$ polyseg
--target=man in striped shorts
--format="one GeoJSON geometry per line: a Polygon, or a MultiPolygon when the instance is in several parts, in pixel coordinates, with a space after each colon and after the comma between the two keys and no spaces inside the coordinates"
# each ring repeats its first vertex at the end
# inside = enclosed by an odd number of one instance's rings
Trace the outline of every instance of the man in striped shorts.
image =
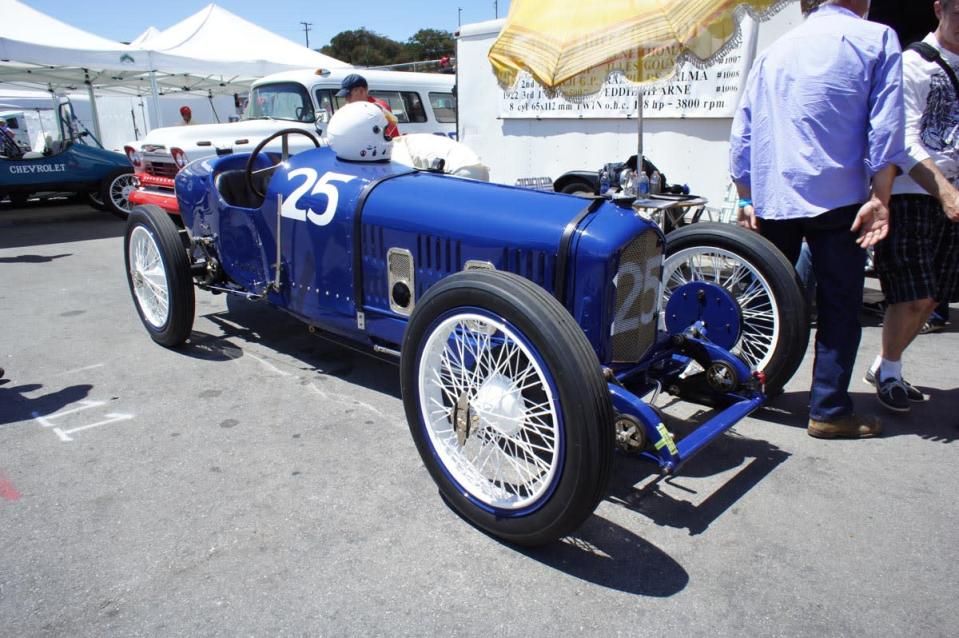
{"type": "Polygon", "coordinates": [[[867,372],[865,380],[876,385],[878,399],[884,407],[897,412],[909,412],[911,401],[923,401],[924,394],[903,379],[901,356],[940,301],[959,302],[959,192],[954,186],[959,180],[959,79],[959,0],[936,0],[934,7],[939,22],[936,31],[928,35],[916,49],[906,51],[903,56],[903,83],[906,118],[906,152],[899,164],[904,173],[895,179],[890,206],[891,217],[888,238],[876,245],[875,262],[882,289],[889,305],[884,320],[881,352],[867,372]]]}

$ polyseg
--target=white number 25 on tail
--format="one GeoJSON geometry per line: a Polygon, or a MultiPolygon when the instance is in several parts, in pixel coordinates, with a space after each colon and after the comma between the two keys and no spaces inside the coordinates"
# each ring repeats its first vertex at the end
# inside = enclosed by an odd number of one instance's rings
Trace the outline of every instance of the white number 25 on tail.
{"type": "Polygon", "coordinates": [[[311,168],[304,167],[290,171],[287,179],[292,180],[298,177],[307,178],[283,202],[281,210],[281,216],[299,221],[309,221],[319,226],[325,226],[332,221],[337,209],[338,201],[338,190],[329,182],[338,182],[347,183],[353,180],[355,176],[332,172],[328,172],[318,179],[317,172],[311,168]],[[299,201],[308,191],[310,195],[323,194],[327,196],[327,205],[321,214],[308,207],[305,210],[297,207],[299,201]]]}

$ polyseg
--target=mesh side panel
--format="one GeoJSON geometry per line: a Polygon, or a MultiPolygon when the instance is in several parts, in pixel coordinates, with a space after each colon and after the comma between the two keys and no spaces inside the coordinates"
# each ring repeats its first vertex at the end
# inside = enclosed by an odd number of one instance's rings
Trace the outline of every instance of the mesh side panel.
{"type": "Polygon", "coordinates": [[[408,316],[412,311],[415,304],[415,298],[411,299],[409,306],[405,308],[395,303],[391,292],[396,283],[406,284],[411,294],[415,296],[413,260],[412,253],[404,249],[392,248],[387,252],[388,282],[387,294],[390,298],[390,306],[393,311],[408,316]]]}
{"type": "Polygon", "coordinates": [[[650,229],[640,235],[626,246],[621,255],[616,280],[616,293],[614,319],[611,326],[611,338],[612,360],[616,362],[638,362],[655,342],[661,294],[661,283],[663,260],[663,247],[656,232],[650,229]]]}

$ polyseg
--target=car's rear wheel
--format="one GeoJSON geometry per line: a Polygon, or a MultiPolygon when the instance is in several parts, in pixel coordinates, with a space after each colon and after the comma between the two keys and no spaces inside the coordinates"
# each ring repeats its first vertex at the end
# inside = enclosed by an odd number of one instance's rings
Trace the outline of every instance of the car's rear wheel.
{"type": "Polygon", "coordinates": [[[133,207],[129,201],[129,194],[136,189],[137,182],[133,172],[119,172],[103,180],[97,195],[103,209],[122,219],[127,219],[133,207]]]}
{"type": "Polygon", "coordinates": [[[183,344],[191,333],[195,309],[195,299],[188,255],[177,228],[167,213],[157,206],[148,205],[135,207],[129,217],[124,244],[127,279],[136,308],[143,324],[154,341],[169,348],[183,344]]]}
{"type": "Polygon", "coordinates": [[[808,345],[809,331],[808,311],[794,268],[773,244],[756,233],[728,224],[699,222],[667,234],[666,257],[663,272],[663,309],[674,290],[692,281],[703,281],[720,285],[728,291],[740,306],[742,313],[742,329],[740,338],[731,350],[754,370],[766,372],[766,394],[777,394],[798,369],[808,345]]]}
{"type": "Polygon", "coordinates": [[[546,543],[571,532],[589,516],[605,493],[613,451],[612,407],[597,357],[580,327],[555,299],[530,281],[509,273],[473,271],[453,275],[434,285],[417,304],[405,333],[401,366],[403,398],[410,429],[422,459],[445,499],[467,520],[494,535],[525,546],[546,543]]]}

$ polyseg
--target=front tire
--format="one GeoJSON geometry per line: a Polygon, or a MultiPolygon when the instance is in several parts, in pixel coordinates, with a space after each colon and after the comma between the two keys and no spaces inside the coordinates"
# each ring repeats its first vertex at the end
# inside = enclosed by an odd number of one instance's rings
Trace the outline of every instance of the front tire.
{"type": "Polygon", "coordinates": [[[129,201],[129,194],[136,188],[137,182],[133,173],[128,171],[116,173],[102,181],[96,199],[90,198],[94,202],[99,198],[99,207],[121,219],[128,219],[133,207],[129,201]]]}
{"type": "Polygon", "coordinates": [[[779,393],[798,368],[806,352],[810,331],[807,306],[793,266],[772,243],[756,233],[728,224],[700,222],[679,229],[666,235],[666,257],[663,270],[663,309],[673,290],[691,281],[705,281],[718,284],[730,292],[741,308],[743,320],[741,337],[731,350],[756,371],[764,371],[766,375],[766,394],[771,396],[779,393]]]}
{"type": "Polygon", "coordinates": [[[181,240],[178,229],[167,213],[157,206],[149,205],[135,207],[129,217],[124,242],[125,259],[128,284],[141,321],[154,341],[166,347],[175,347],[184,343],[191,333],[195,310],[195,299],[188,255],[181,240]]]}
{"type": "Polygon", "coordinates": [[[537,285],[517,275],[495,271],[472,271],[451,275],[433,286],[417,304],[404,336],[401,365],[402,392],[409,427],[421,457],[444,498],[466,519],[495,536],[522,545],[540,545],[564,536],[579,526],[593,511],[606,492],[614,445],[611,402],[596,355],[580,327],[560,304],[537,285]]]}

